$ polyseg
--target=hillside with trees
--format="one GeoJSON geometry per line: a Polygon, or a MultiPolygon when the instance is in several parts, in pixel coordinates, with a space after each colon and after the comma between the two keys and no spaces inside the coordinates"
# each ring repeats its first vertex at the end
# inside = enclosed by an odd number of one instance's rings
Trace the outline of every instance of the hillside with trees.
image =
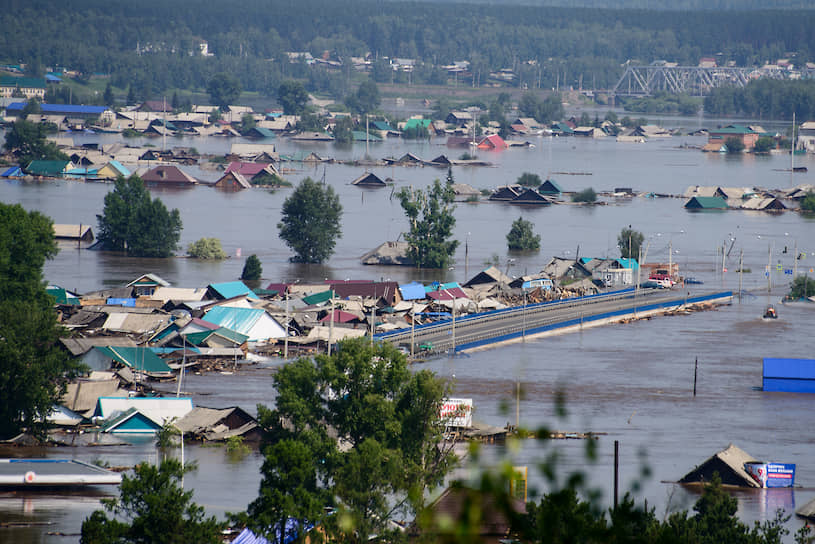
{"type": "MultiPolygon", "coordinates": [[[[510,5],[471,5],[463,18],[459,4],[441,3],[305,0],[294,5],[274,0],[248,0],[243,3],[147,0],[137,3],[78,0],[69,4],[48,0],[10,0],[0,19],[6,31],[0,38],[1,62],[27,64],[28,75],[41,74],[47,66],[75,71],[83,83],[98,75],[108,76],[112,88],[137,100],[158,97],[177,88],[206,92],[221,73],[237,77],[242,90],[275,98],[283,80],[302,79],[308,90],[345,98],[359,85],[349,58],[370,55],[370,76],[379,83],[485,85],[495,70],[508,69],[515,75],[500,84],[524,88],[584,87],[609,88],[622,75],[620,65],[628,61],[647,63],[660,59],[696,66],[701,56],[720,53],[718,60],[748,67],[791,56],[797,64],[813,60],[815,11],[803,9],[774,9],[727,11],[673,11],[669,17],[656,9],[591,9],[510,5]],[[468,74],[457,80],[442,67],[461,60],[469,61],[468,74]],[[411,71],[393,70],[387,59],[398,57],[417,61],[411,71]],[[309,53],[313,62],[304,55],[288,56],[288,52],[309,53]],[[38,40],[19,40],[24,35],[36,35],[38,40]],[[200,54],[204,41],[209,56],[200,54]]],[[[50,101],[71,99],[63,88],[51,93],[50,101]]],[[[89,91],[82,99],[102,101],[106,93],[89,91]]],[[[621,5],[640,7],[645,3],[632,0],[621,5]]],[[[223,85],[220,90],[233,91],[235,86],[223,85]]]]}

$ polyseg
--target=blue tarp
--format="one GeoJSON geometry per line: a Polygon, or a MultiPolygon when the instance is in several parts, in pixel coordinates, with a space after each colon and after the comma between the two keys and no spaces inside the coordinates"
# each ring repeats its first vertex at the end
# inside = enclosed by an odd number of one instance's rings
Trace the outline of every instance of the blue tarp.
{"type": "Polygon", "coordinates": [[[426,298],[426,293],[424,285],[418,282],[413,282],[408,284],[399,285],[399,289],[403,300],[421,300],[426,298]]]}
{"type": "Polygon", "coordinates": [[[109,298],[106,300],[106,304],[112,306],[135,307],[135,298],[109,298]]]}
{"type": "MultiPolygon", "coordinates": [[[[266,538],[256,535],[246,527],[235,539],[231,541],[231,544],[271,544],[266,538]]],[[[289,518],[286,522],[285,528],[286,534],[283,540],[283,544],[287,544],[296,541],[299,524],[296,520],[289,518]]],[[[313,527],[312,523],[306,526],[306,532],[310,531],[313,527]]],[[[279,542],[280,538],[275,538],[275,543],[279,542]]],[[[279,534],[279,529],[275,529],[276,535],[279,534]]]]}

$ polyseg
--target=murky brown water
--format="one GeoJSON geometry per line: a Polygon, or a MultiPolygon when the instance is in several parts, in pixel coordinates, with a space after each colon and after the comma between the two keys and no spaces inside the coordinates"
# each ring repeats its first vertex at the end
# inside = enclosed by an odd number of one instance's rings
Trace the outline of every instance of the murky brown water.
{"type": "MultiPolygon", "coordinates": [[[[461,242],[454,269],[444,272],[361,266],[359,255],[406,229],[406,221],[390,190],[362,191],[347,184],[365,169],[334,165],[288,175],[295,181],[304,175],[323,177],[338,191],[346,213],[336,255],[323,267],[289,264],[289,252],[275,234],[285,190],[272,194],[260,189],[225,195],[207,187],[158,194],[168,206],[180,208],[184,222],[183,245],[205,236],[219,237],[228,253],[259,254],[267,280],[368,278],[465,280],[495,253],[511,275],[537,271],[551,255],[582,256],[616,255],[616,233],[629,224],[647,235],[648,260],[667,260],[669,241],[683,273],[706,281],[706,288],[738,289],[737,263],[740,250],[744,250],[744,288],[754,292],[740,303],[714,311],[603,327],[450,358],[435,359],[421,365],[455,381],[457,395],[475,399],[475,418],[498,426],[515,420],[514,397],[516,379],[522,382],[521,423],[533,427],[545,424],[561,430],[602,432],[598,464],[586,469],[610,501],[613,440],[621,440],[623,488],[639,474],[641,450],[654,472],[641,494],[660,513],[671,507],[689,507],[696,495],[667,484],[731,442],[761,459],[798,463],[797,482],[805,487],[792,493],[748,492],[739,494],[740,514],[746,521],[771,517],[777,503],[790,511],[815,497],[815,453],[809,420],[815,396],[760,392],[762,356],[812,357],[810,338],[815,330],[815,310],[779,305],[780,319],[770,324],[759,319],[767,302],[779,300],[790,277],[774,267],[792,268],[793,246],[808,253],[799,270],[815,266],[815,221],[791,212],[776,216],[755,212],[687,213],[682,200],[640,198],[592,208],[565,206],[523,210],[499,203],[458,204],[456,236],[461,242]],[[520,215],[534,222],[543,239],[540,255],[509,255],[504,239],[510,223],[520,215]],[[555,421],[552,400],[557,389],[566,391],[570,416],[564,421],[555,421]],[[732,271],[722,275],[717,248],[735,238],[725,266],[732,271]],[[768,248],[771,252],[773,293],[766,295],[768,248]],[[693,363],[699,357],[698,395],[692,398],[693,363]],[[470,248],[468,263],[464,256],[464,240],[470,248]]],[[[703,143],[699,139],[677,138],[640,145],[570,139],[535,139],[536,148],[482,154],[498,167],[454,170],[456,180],[484,189],[514,181],[521,172],[592,172],[591,176],[553,176],[566,190],[622,188],[679,194],[689,185],[789,187],[788,156],[735,159],[676,148],[681,142],[703,143]]],[[[188,259],[147,260],[67,248],[46,266],[47,281],[81,291],[125,283],[144,272],[154,272],[178,286],[192,287],[238,278],[244,258],[206,264],[188,259]]],[[[26,521],[39,524],[29,528],[0,528],[0,542],[76,542],[82,519],[99,506],[97,496],[0,495],[0,521],[26,521]]],[[[216,515],[243,509],[258,493],[260,456],[233,459],[221,448],[188,447],[184,453],[201,467],[184,482],[196,491],[196,500],[216,515]]],[[[26,184],[2,181],[0,199],[42,211],[59,223],[93,223],[110,186],[69,182],[26,184]]],[[[256,403],[272,404],[271,368],[252,368],[230,375],[190,376],[183,386],[199,405],[218,407],[238,405],[254,413],[256,403]]],[[[150,440],[131,446],[49,449],[43,454],[124,465],[156,457],[150,440]]],[[[516,450],[494,445],[484,449],[487,463],[509,454],[515,464],[535,466],[546,452],[540,443],[525,440],[516,450]]],[[[373,172],[396,180],[396,186],[424,186],[446,173],[428,168],[379,168],[373,172]]],[[[400,155],[409,150],[425,158],[463,153],[433,144],[386,143],[371,149],[372,156],[400,155]]],[[[553,444],[564,451],[563,470],[584,468],[581,442],[569,441],[553,444]]],[[[186,139],[173,145],[195,145],[201,151],[224,152],[229,143],[223,140],[195,142],[186,139]]],[[[319,153],[361,158],[365,145],[338,152],[326,145],[319,153]]],[[[811,174],[796,175],[793,182],[814,182],[811,174]]],[[[815,170],[811,156],[795,160],[815,170]]],[[[279,141],[283,151],[294,145],[279,141]]]]}

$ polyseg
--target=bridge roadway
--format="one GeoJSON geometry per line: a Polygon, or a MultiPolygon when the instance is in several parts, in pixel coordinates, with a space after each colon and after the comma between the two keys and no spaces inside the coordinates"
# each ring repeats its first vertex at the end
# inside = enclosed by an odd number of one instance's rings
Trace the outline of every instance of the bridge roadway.
{"type": "MultiPolygon", "coordinates": [[[[443,353],[453,348],[453,333],[455,337],[455,351],[463,350],[497,341],[521,338],[526,334],[536,334],[548,328],[554,329],[560,326],[578,325],[608,314],[617,319],[635,315],[639,312],[679,306],[686,303],[700,302],[700,300],[730,298],[731,292],[712,293],[695,293],[691,296],[685,292],[656,289],[631,289],[625,291],[514,307],[492,312],[456,317],[454,333],[452,318],[416,327],[414,331],[415,353],[425,355],[443,353]]],[[[387,333],[379,334],[375,337],[410,349],[411,329],[405,328],[387,333]]]]}

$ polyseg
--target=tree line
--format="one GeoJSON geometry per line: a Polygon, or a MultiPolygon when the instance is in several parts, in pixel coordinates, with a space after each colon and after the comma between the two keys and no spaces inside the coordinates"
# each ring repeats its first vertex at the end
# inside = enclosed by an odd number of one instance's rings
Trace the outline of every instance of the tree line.
{"type": "Polygon", "coordinates": [[[721,58],[742,65],[760,64],[795,53],[795,62],[811,61],[814,53],[813,10],[699,11],[675,11],[668,18],[663,11],[643,9],[586,9],[505,5],[473,5],[463,17],[459,5],[446,3],[395,3],[366,0],[338,3],[325,0],[306,0],[294,4],[273,0],[249,0],[238,6],[226,2],[172,1],[148,0],[135,4],[97,0],[79,0],[68,5],[50,0],[11,0],[0,15],[3,27],[10,30],[0,37],[4,62],[27,62],[35,71],[47,66],[61,66],[80,71],[85,79],[96,73],[109,75],[115,88],[130,89],[141,99],[158,96],[170,89],[203,89],[215,74],[223,72],[239,76],[244,89],[272,96],[283,78],[307,78],[311,90],[331,90],[345,96],[353,76],[349,57],[371,53],[375,59],[372,76],[379,81],[444,83],[449,76],[438,67],[459,60],[470,60],[471,79],[460,84],[485,83],[491,70],[510,67],[518,76],[512,85],[547,88],[580,85],[608,89],[620,76],[620,64],[632,59],[646,63],[660,58],[695,66],[700,56],[722,52],[721,58]],[[330,58],[345,62],[339,70],[310,67],[303,62],[290,63],[285,51],[307,51],[320,58],[327,51],[330,58]],[[422,61],[412,73],[394,72],[382,57],[407,57],[422,61]],[[200,40],[206,40],[215,57],[203,57],[197,54],[200,40]],[[19,40],[23,35],[36,35],[38,40],[19,40]]]}
{"type": "Polygon", "coordinates": [[[723,115],[742,115],[767,119],[792,119],[793,113],[800,122],[815,118],[815,81],[794,80],[790,81],[764,79],[752,81],[743,88],[727,87],[713,89],[704,101],[705,113],[723,115]]]}

